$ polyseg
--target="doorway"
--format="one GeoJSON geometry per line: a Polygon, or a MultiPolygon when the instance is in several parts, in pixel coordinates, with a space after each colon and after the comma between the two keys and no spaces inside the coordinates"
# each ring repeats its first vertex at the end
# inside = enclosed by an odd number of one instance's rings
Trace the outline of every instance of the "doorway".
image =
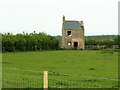
{"type": "Polygon", "coordinates": [[[78,47],[78,42],[74,42],[74,49],[77,49],[78,47]]]}

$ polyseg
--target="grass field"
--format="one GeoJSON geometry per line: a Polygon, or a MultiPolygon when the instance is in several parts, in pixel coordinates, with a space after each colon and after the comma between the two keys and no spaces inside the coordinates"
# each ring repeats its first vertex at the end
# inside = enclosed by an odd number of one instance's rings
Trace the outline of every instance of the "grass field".
{"type": "Polygon", "coordinates": [[[93,50],[59,50],[57,51],[46,51],[26,52],[12,52],[8,53],[8,52],[2,54],[2,63],[3,83],[3,87],[17,87],[19,83],[17,82],[20,82],[21,86],[19,87],[24,87],[26,88],[33,87],[42,87],[43,85],[42,74],[44,70],[47,70],[49,73],[49,87],[56,87],[71,88],[75,87],[76,88],[80,87],[85,88],[113,88],[118,87],[117,83],[118,75],[118,52],[109,51],[93,50]],[[28,82],[34,82],[30,85],[28,85],[28,82]],[[38,78],[40,75],[41,79],[38,79],[38,78]],[[26,69],[26,73],[25,71],[26,69]]]}

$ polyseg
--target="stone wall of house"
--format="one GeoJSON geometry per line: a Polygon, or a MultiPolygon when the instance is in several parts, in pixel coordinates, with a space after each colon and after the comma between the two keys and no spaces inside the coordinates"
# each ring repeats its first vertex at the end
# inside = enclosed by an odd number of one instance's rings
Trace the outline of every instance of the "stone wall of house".
{"type": "Polygon", "coordinates": [[[74,42],[78,42],[78,47],[75,49],[84,49],[85,48],[84,45],[84,30],[64,30],[63,28],[62,33],[62,48],[72,49],[76,48],[74,46],[74,42]],[[69,31],[71,31],[71,35],[68,36],[67,33],[69,31]]]}

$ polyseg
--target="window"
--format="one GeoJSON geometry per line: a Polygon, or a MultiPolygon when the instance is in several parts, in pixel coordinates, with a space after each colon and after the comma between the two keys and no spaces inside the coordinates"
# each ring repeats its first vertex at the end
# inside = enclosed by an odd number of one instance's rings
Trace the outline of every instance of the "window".
{"type": "Polygon", "coordinates": [[[69,47],[71,44],[71,42],[66,43],[68,44],[69,47]]]}
{"type": "Polygon", "coordinates": [[[67,31],[67,36],[71,36],[71,31],[67,31]]]}

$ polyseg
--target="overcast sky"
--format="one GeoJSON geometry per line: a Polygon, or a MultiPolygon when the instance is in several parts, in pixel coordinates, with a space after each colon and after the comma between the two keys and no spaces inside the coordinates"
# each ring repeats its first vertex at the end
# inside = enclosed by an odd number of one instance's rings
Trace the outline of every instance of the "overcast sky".
{"type": "Polygon", "coordinates": [[[99,35],[114,34],[118,34],[118,1],[120,0],[0,0],[0,11],[1,15],[0,20],[0,32],[4,33],[9,32],[13,33],[13,34],[25,32],[26,33],[30,33],[34,31],[39,32],[46,32],[47,34],[54,35],[61,35],[62,23],[62,16],[65,15],[65,19],[68,20],[76,20],[80,21],[83,20],[84,22],[85,31],[85,35],[99,35]]]}

